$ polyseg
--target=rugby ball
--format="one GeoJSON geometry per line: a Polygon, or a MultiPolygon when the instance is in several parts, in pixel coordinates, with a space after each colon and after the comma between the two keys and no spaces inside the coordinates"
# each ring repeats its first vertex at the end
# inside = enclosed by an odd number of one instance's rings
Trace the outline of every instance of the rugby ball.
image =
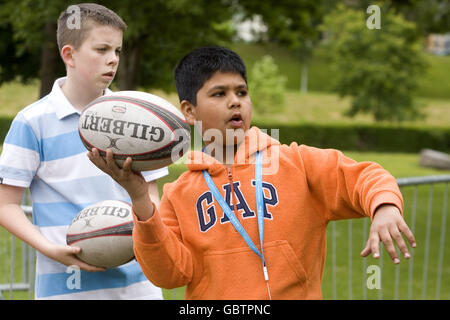
{"type": "Polygon", "coordinates": [[[79,247],[83,250],[76,256],[81,260],[91,265],[108,268],[116,267],[131,261],[134,257],[132,236],[133,222],[131,204],[122,201],[112,200],[106,200],[94,204],[87,207],[80,211],[72,221],[67,231],[66,238],[66,244],[79,247]]]}
{"type": "Polygon", "coordinates": [[[132,158],[132,170],[137,171],[153,170],[164,167],[178,160],[190,148],[190,128],[183,114],[174,106],[166,100],[154,95],[137,91],[119,91],[98,98],[87,106],[80,116],[78,129],[80,137],[84,145],[89,151],[94,147],[98,149],[101,156],[105,157],[107,147],[113,151],[115,161],[121,167],[128,156],[132,158]]]}

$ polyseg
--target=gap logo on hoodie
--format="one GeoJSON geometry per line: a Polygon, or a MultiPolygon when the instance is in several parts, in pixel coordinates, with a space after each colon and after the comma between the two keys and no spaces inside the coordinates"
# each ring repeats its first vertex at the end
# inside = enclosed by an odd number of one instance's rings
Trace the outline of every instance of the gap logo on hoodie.
{"type": "MultiPolygon", "coordinates": [[[[206,232],[215,225],[218,220],[216,206],[221,207],[215,200],[211,191],[208,190],[198,197],[196,203],[197,215],[201,232],[206,232]]],[[[222,185],[222,188],[225,192],[225,197],[224,199],[234,213],[234,205],[231,204],[232,192],[234,191],[236,202],[236,210],[244,218],[256,217],[256,207],[252,209],[248,203],[240,189],[241,185],[240,181],[234,181],[232,189],[230,183],[222,185]]],[[[273,216],[267,207],[270,206],[275,207],[278,203],[278,197],[276,188],[270,183],[262,182],[263,192],[263,196],[264,218],[272,220],[273,216]]],[[[224,212],[222,216],[218,221],[222,224],[230,221],[224,212]]],[[[255,180],[252,180],[252,186],[255,186],[255,180]]]]}

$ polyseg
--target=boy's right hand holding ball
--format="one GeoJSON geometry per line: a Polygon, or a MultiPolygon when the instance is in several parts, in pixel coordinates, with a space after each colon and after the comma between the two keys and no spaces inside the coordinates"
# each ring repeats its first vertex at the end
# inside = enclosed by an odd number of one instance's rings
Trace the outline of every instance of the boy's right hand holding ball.
{"type": "Polygon", "coordinates": [[[148,191],[148,185],[141,173],[132,171],[131,168],[132,160],[129,156],[125,161],[122,168],[118,167],[113,157],[113,153],[111,149],[106,149],[106,158],[104,159],[100,156],[99,152],[96,148],[92,148],[92,152],[88,152],[88,157],[92,163],[93,163],[101,170],[110,176],[127,191],[132,201],[133,210],[139,220],[143,221],[147,220],[153,216],[154,209],[148,191]]]}

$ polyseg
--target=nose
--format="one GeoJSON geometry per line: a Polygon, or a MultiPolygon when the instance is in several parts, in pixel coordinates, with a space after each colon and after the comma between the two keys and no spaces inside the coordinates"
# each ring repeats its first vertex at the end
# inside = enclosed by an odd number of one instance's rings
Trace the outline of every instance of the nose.
{"type": "Polygon", "coordinates": [[[233,108],[237,108],[241,106],[241,102],[239,96],[235,93],[230,93],[230,97],[228,105],[230,109],[233,108]]]}
{"type": "Polygon", "coordinates": [[[118,64],[119,60],[119,56],[116,52],[112,51],[108,56],[107,64],[112,66],[116,66],[118,64]]]}

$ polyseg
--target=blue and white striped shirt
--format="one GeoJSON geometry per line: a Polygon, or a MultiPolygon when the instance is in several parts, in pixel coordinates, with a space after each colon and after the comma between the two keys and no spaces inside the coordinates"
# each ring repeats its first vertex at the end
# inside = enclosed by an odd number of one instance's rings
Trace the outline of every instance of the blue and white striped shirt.
{"type": "MultiPolygon", "coordinates": [[[[3,151],[0,157],[0,181],[4,184],[30,188],[33,204],[33,222],[47,239],[55,243],[66,244],[65,234],[68,226],[77,213],[85,207],[99,201],[112,199],[130,202],[128,194],[112,178],[105,174],[89,161],[86,149],[81,142],[78,132],[78,121],[81,114],[70,104],[60,88],[65,78],[56,79],[50,94],[20,111],[12,123],[3,145],[3,151]]],[[[161,289],[154,286],[145,277],[136,261],[102,272],[93,273],[81,271],[79,286],[67,285],[74,274],[71,269],[38,253],[37,257],[35,298],[40,299],[162,299],[161,289]]],[[[148,182],[169,174],[167,168],[143,173],[148,182]]]]}

